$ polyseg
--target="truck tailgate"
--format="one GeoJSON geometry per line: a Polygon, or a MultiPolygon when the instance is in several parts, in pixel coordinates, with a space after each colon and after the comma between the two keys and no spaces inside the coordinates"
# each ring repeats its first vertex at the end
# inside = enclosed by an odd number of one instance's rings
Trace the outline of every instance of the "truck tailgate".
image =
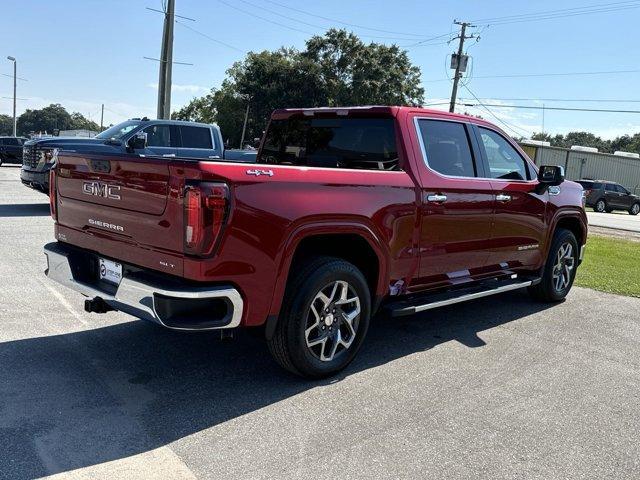
{"type": "MultiPolygon", "coordinates": [[[[170,175],[170,166],[166,159],[134,157],[111,157],[95,155],[89,156],[62,153],[59,157],[56,172],[58,211],[58,225],[107,241],[111,239],[147,249],[179,254],[183,251],[182,212],[178,194],[183,177],[170,175]]],[[[95,249],[100,252],[101,242],[95,241],[95,249]]],[[[157,269],[157,265],[143,265],[157,269]]]]}

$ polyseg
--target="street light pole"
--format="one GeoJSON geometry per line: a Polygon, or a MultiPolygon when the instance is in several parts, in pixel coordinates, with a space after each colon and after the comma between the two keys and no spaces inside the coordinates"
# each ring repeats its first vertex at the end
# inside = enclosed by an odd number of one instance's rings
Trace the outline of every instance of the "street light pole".
{"type": "Polygon", "coordinates": [[[16,98],[17,84],[17,62],[15,58],[11,56],[7,56],[7,59],[13,62],[14,71],[13,74],[13,137],[17,136],[17,123],[16,108],[16,104],[17,96],[16,98]]]}

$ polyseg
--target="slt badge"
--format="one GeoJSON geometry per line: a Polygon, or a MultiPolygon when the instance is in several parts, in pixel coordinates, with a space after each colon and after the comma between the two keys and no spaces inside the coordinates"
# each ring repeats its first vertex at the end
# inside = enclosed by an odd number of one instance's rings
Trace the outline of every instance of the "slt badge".
{"type": "Polygon", "coordinates": [[[265,175],[271,177],[274,175],[273,171],[271,170],[261,170],[256,169],[252,170],[247,170],[246,173],[248,175],[253,175],[258,176],[265,175]]]}

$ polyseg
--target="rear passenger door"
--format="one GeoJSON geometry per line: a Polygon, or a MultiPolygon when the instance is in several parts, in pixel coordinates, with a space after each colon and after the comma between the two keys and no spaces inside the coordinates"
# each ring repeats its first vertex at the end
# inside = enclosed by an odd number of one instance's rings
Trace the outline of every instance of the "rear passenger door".
{"type": "Polygon", "coordinates": [[[499,131],[483,126],[473,126],[480,148],[486,174],[490,179],[495,195],[495,211],[490,263],[501,270],[510,270],[525,267],[538,268],[543,260],[542,251],[546,240],[545,213],[549,195],[557,194],[562,187],[553,187],[544,193],[536,194],[537,176],[534,166],[516,148],[512,142],[499,131]]]}
{"type": "Polygon", "coordinates": [[[605,183],[605,200],[608,207],[615,208],[620,208],[620,195],[617,190],[616,185],[612,183],[605,183]]]}
{"type": "Polygon", "coordinates": [[[221,157],[220,153],[215,151],[216,146],[211,128],[202,126],[196,126],[180,125],[179,128],[181,139],[181,145],[178,150],[178,156],[183,158],[202,159],[208,160],[221,157]]]}
{"type": "Polygon", "coordinates": [[[417,162],[420,176],[422,198],[420,236],[420,272],[418,283],[427,287],[448,286],[479,278],[486,274],[490,253],[494,204],[493,188],[490,181],[485,176],[481,160],[478,156],[478,147],[471,126],[463,122],[432,118],[415,117],[413,121],[419,145],[421,161],[417,162]]]}

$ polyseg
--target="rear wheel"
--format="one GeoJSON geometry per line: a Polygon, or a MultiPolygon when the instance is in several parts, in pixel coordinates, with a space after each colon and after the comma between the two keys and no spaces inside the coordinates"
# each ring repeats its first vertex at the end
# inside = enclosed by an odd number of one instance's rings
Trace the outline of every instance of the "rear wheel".
{"type": "Polygon", "coordinates": [[[631,215],[638,215],[639,212],[640,214],[640,203],[634,203],[630,209],[629,212],[631,215]]]}
{"type": "Polygon", "coordinates": [[[596,212],[603,213],[607,210],[607,206],[605,201],[602,199],[601,199],[597,201],[594,207],[594,209],[596,212]]]}
{"type": "Polygon", "coordinates": [[[367,283],[361,272],[353,265],[343,260],[330,257],[316,257],[292,273],[293,276],[287,288],[281,314],[273,336],[268,342],[269,349],[276,360],[281,366],[295,374],[312,378],[320,378],[332,375],[343,369],[352,361],[360,347],[368,329],[370,312],[370,295],[367,283]]]}
{"type": "Polygon", "coordinates": [[[547,302],[555,302],[563,300],[569,292],[572,286],[575,277],[578,260],[578,247],[576,239],[571,231],[564,229],[558,229],[555,233],[540,283],[529,288],[529,290],[533,297],[539,300],[547,302]]]}

